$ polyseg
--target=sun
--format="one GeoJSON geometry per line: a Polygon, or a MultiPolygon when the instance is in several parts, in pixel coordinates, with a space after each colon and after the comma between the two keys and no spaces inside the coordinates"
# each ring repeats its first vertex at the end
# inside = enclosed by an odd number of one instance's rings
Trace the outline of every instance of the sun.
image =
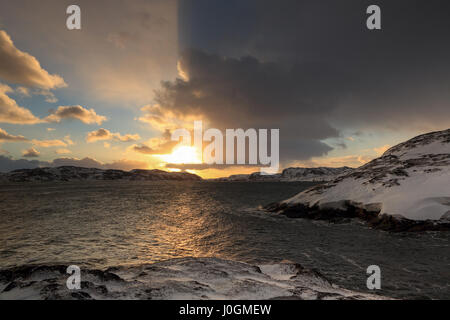
{"type": "Polygon", "coordinates": [[[168,163],[177,164],[197,164],[202,163],[201,156],[195,147],[181,146],[174,149],[171,154],[164,155],[160,155],[160,158],[164,161],[168,163]]]}

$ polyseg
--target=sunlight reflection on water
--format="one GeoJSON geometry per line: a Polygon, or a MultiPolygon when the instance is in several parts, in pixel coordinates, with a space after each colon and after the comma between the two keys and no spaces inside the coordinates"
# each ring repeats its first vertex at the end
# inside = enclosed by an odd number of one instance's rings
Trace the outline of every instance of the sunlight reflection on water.
{"type": "Polygon", "coordinates": [[[248,262],[278,262],[285,259],[318,269],[336,283],[352,289],[365,290],[365,268],[375,263],[383,270],[383,294],[404,297],[450,297],[450,254],[449,233],[408,234],[391,234],[369,229],[363,224],[356,222],[335,225],[324,222],[293,220],[259,211],[258,206],[290,197],[310,185],[302,183],[223,183],[201,182],[95,182],[0,185],[0,268],[26,264],[77,264],[100,268],[111,266],[139,264],[186,256],[200,257],[211,256],[248,262]]]}

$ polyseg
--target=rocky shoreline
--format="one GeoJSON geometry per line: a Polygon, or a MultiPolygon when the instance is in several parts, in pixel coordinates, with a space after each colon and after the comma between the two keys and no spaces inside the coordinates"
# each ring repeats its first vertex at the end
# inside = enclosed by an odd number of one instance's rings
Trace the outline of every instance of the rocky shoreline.
{"type": "Polygon", "coordinates": [[[450,129],[434,132],[421,135],[399,144],[389,149],[381,156],[354,170],[331,181],[315,186],[279,203],[270,204],[265,207],[267,211],[279,213],[291,218],[301,218],[339,222],[356,218],[364,221],[370,226],[377,229],[395,232],[434,231],[450,231],[450,129]]]}
{"type": "Polygon", "coordinates": [[[118,300],[122,299],[143,300],[179,299],[186,300],[327,300],[373,300],[390,299],[383,296],[344,289],[333,284],[318,271],[306,268],[296,263],[289,262],[255,265],[234,261],[215,258],[199,258],[187,257],[134,266],[111,267],[105,270],[81,268],[81,288],[77,290],[69,290],[65,284],[69,276],[66,272],[67,266],[59,265],[21,266],[0,271],[0,299],[65,300],[118,300]]]}
{"type": "Polygon", "coordinates": [[[297,167],[293,167],[282,170],[282,173],[270,175],[262,175],[259,171],[251,174],[244,174],[232,175],[228,177],[209,179],[209,181],[220,182],[325,182],[333,180],[340,176],[350,173],[353,169],[349,167],[332,168],[328,167],[309,168],[297,167]]]}
{"type": "Polygon", "coordinates": [[[377,211],[366,209],[348,200],[342,202],[342,209],[332,208],[321,208],[317,205],[310,207],[304,204],[289,205],[285,203],[272,203],[264,207],[266,211],[283,215],[289,218],[297,219],[301,218],[306,219],[328,221],[331,223],[342,223],[350,221],[352,219],[358,219],[365,222],[371,227],[375,229],[392,232],[414,232],[437,231],[450,231],[450,221],[440,220],[412,220],[399,216],[395,216],[387,214],[381,214],[377,211]]]}

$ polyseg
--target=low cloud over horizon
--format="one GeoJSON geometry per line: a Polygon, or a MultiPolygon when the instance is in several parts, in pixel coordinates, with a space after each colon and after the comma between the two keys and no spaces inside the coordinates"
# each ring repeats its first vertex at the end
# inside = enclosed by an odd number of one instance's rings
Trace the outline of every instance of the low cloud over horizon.
{"type": "MultiPolygon", "coordinates": [[[[4,173],[20,169],[31,169],[43,167],[75,166],[80,167],[104,169],[115,169],[127,171],[135,169],[147,169],[148,165],[146,162],[122,159],[124,160],[117,160],[110,163],[104,163],[90,157],[86,157],[82,159],[72,158],[57,158],[51,161],[45,161],[21,159],[14,159],[4,155],[0,155],[0,172],[4,173]]],[[[23,157],[36,157],[35,149],[32,148],[24,153],[23,157]]]]}

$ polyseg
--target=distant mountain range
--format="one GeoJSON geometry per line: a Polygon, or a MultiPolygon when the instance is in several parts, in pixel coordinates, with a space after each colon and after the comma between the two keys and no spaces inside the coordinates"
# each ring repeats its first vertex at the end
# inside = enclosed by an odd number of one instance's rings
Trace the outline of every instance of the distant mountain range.
{"type": "Polygon", "coordinates": [[[16,170],[3,174],[0,173],[0,181],[7,182],[21,182],[44,181],[72,181],[95,180],[139,180],[146,181],[169,180],[182,180],[199,181],[203,179],[197,175],[185,172],[168,172],[160,170],[142,170],[136,169],[131,171],[113,170],[108,170],[92,168],[86,168],[70,166],[63,166],[61,167],[53,167],[29,169],[22,169],[16,170]]]}
{"type": "Polygon", "coordinates": [[[250,174],[234,175],[224,178],[210,179],[214,181],[228,182],[232,181],[241,182],[255,182],[259,181],[274,182],[292,182],[297,181],[320,182],[325,182],[330,181],[342,175],[350,173],[353,169],[348,167],[331,168],[327,167],[311,168],[288,168],[283,170],[282,173],[273,175],[262,175],[258,172],[250,174]]]}
{"type": "MultiPolygon", "coordinates": [[[[137,169],[129,171],[106,169],[88,168],[72,166],[62,166],[60,167],[49,167],[29,169],[20,169],[5,173],[0,173],[0,182],[22,182],[45,181],[71,181],[94,180],[140,180],[144,181],[165,180],[186,180],[199,181],[203,180],[200,176],[186,172],[168,172],[160,170],[145,170],[137,169]]],[[[234,175],[224,178],[210,179],[206,181],[218,181],[223,182],[230,181],[253,182],[291,182],[295,181],[324,182],[330,181],[342,175],[347,174],[354,169],[347,167],[333,168],[321,167],[319,168],[291,168],[285,169],[282,173],[273,175],[262,175],[258,172],[250,174],[234,175]]]]}

